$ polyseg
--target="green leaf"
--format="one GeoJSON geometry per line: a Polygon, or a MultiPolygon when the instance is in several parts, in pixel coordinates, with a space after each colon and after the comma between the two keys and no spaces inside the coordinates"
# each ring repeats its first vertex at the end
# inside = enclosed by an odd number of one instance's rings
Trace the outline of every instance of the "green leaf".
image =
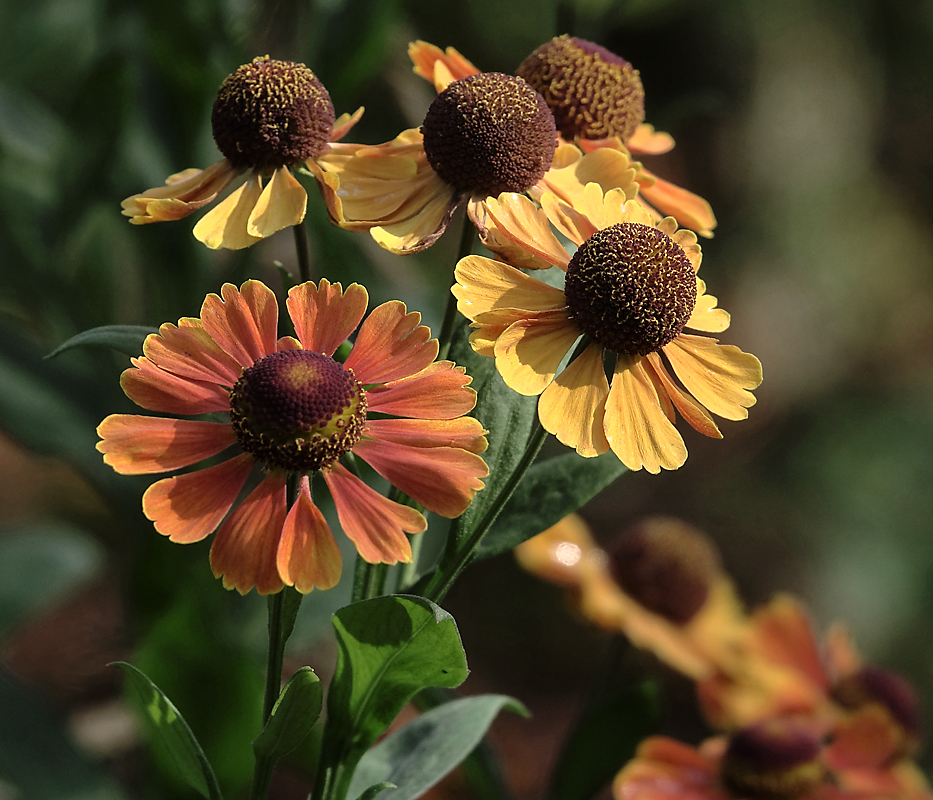
{"type": "Polygon", "coordinates": [[[66,341],[46,356],[49,360],[68,350],[82,346],[102,346],[112,348],[129,356],[139,356],[142,352],[143,344],[147,336],[154,333],[159,333],[157,329],[145,326],[125,325],[106,325],[81,332],[66,341]]]}
{"type": "Polygon", "coordinates": [[[382,780],[396,785],[397,789],[386,795],[386,800],[415,800],[449,773],[478,745],[501,708],[506,708],[528,717],[527,709],[518,701],[503,695],[483,695],[455,700],[430,710],[386,738],[363,756],[353,777],[348,796],[353,797],[365,787],[382,780]]]}
{"type": "MultiPolygon", "coordinates": [[[[393,784],[388,782],[382,782],[371,786],[360,794],[358,800],[374,800],[383,791],[387,789],[393,789],[397,787],[393,784]]],[[[352,797],[352,795],[347,795],[347,797],[352,797]]]]}
{"type": "Polygon", "coordinates": [[[212,769],[193,733],[176,707],[154,683],[142,672],[126,662],[115,662],[115,665],[126,671],[130,684],[136,692],[150,728],[160,739],[172,756],[181,777],[192,787],[210,800],[223,800],[212,769]]]}
{"type": "Polygon", "coordinates": [[[487,558],[509,550],[550,527],[586,503],[627,470],[612,451],[595,458],[584,458],[572,451],[543,462],[536,462],[524,477],[478,549],[477,558],[487,558]]]}
{"type": "Polygon", "coordinates": [[[583,714],[565,743],[552,777],[547,800],[591,800],[633,756],[638,743],[655,730],[658,713],[657,687],[650,681],[628,688],[619,694],[592,704],[583,714]]]}
{"type": "Polygon", "coordinates": [[[323,692],[320,680],[310,667],[305,666],[299,669],[284,686],[268,720],[260,733],[253,742],[253,748],[255,753],[276,761],[293,750],[304,740],[319,717],[322,707],[323,692]]]}
{"type": "Polygon", "coordinates": [[[454,619],[445,611],[424,598],[404,596],[386,596],[353,604],[338,611],[334,618],[339,650],[336,670],[328,699],[328,718],[325,747],[340,748],[324,754],[329,765],[338,767],[347,780],[362,755],[388,726],[406,703],[416,692],[426,687],[455,687],[464,681],[468,673],[465,655],[454,619]]]}

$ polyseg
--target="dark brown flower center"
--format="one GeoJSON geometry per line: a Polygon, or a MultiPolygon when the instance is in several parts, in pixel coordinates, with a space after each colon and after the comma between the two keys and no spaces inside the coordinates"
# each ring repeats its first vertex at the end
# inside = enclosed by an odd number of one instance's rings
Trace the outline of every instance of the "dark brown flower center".
{"type": "Polygon", "coordinates": [[[673,622],[682,625],[688,623],[706,603],[712,583],[721,572],[721,564],[718,552],[712,542],[702,533],[678,519],[667,517],[652,517],[643,520],[626,530],[609,550],[609,566],[611,574],[624,591],[643,606],[673,622]]]}
{"type": "Polygon", "coordinates": [[[731,738],[721,765],[723,783],[736,796],[771,800],[799,798],[809,795],[824,780],[825,770],[820,760],[821,743],[816,736],[799,723],[788,719],[776,719],[763,722],[739,731],[731,738]]]}
{"type": "Polygon", "coordinates": [[[365,392],[351,371],[328,356],[307,350],[286,350],[262,358],[244,371],[231,392],[231,421],[242,448],[269,467],[297,471],[310,471],[323,469],[351,450],[361,437],[366,418],[367,402],[365,392]]]}
{"type": "Polygon", "coordinates": [[[693,311],[697,296],[695,272],[683,249],[667,235],[652,227],[638,223],[619,223],[593,234],[578,250],[569,263],[566,276],[565,293],[572,317],[583,331],[611,351],[632,355],[643,355],[660,350],[680,333],[693,311]]]}
{"type": "Polygon", "coordinates": [[[498,73],[480,73],[455,81],[436,97],[429,108],[421,128],[428,162],[440,178],[461,192],[495,195],[505,191],[523,192],[535,184],[550,168],[556,147],[556,130],[553,117],[542,97],[522,79],[498,73]]]}
{"type": "Polygon", "coordinates": [[[625,143],[644,120],[644,92],[638,71],[628,62],[595,43],[563,35],[541,46],[522,62],[516,72],[543,96],[554,115],[558,130],[565,139],[597,139],[616,135],[625,143]]]}
{"type": "Polygon", "coordinates": [[[920,702],[912,685],[901,676],[888,670],[874,667],[864,667],[841,680],[833,688],[833,696],[843,706],[850,709],[858,709],[872,703],[877,703],[884,707],[909,735],[919,736],[921,725],[920,702]]]}
{"type": "Polygon", "coordinates": [[[328,91],[304,64],[273,60],[264,55],[240,67],[225,80],[217,94],[212,111],[212,132],[219,150],[235,168],[274,168],[293,165],[323,153],[331,138],[335,119],[334,109],[328,91]]]}

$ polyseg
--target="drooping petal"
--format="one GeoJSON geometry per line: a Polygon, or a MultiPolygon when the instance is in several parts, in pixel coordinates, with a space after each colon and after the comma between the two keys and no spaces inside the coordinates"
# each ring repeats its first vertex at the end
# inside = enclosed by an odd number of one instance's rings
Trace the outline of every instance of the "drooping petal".
{"type": "Polygon", "coordinates": [[[359,325],[368,304],[368,294],[364,286],[353,283],[344,292],[340,283],[331,284],[327,279],[321,279],[318,285],[308,282],[294,287],[289,291],[286,303],[298,337],[303,348],[331,356],[359,325]]]}
{"type": "Polygon", "coordinates": [[[122,373],[120,381],[121,388],[134,403],[148,410],[177,415],[192,415],[229,410],[229,392],[223,387],[215,383],[194,380],[177,376],[158,367],[146,357],[130,359],[133,366],[122,373]]]}
{"type": "Polygon", "coordinates": [[[454,214],[465,196],[438,179],[428,185],[433,194],[429,202],[422,207],[416,214],[402,221],[372,228],[370,232],[373,239],[382,247],[395,254],[404,255],[420,252],[433,244],[446,231],[454,214]]]}
{"type": "Polygon", "coordinates": [[[469,412],[475,406],[476,392],[468,387],[472,379],[465,372],[465,368],[456,366],[451,361],[438,361],[414,376],[367,390],[367,395],[369,411],[420,419],[453,419],[469,412]]]}
{"type": "Polygon", "coordinates": [[[422,533],[428,527],[424,516],[412,508],[396,503],[381,495],[337,463],[322,473],[333,498],[342,529],[355,545],[360,556],[369,563],[409,563],[412,557],[411,547],[406,534],[422,533]]]}
{"type": "Polygon", "coordinates": [[[247,181],[201,218],[195,226],[193,232],[196,238],[211,249],[225,248],[234,250],[246,248],[261,240],[249,234],[247,228],[249,218],[262,192],[262,185],[260,175],[253,173],[247,181]]]}
{"type": "Polygon", "coordinates": [[[146,338],[143,349],[144,355],[157,366],[180,377],[232,386],[243,370],[233,358],[223,351],[204,329],[200,320],[193,318],[182,318],[177,326],[167,323],[160,326],[158,335],[152,334],[146,338]]]}
{"type": "Polygon", "coordinates": [[[487,448],[486,431],[477,419],[470,417],[460,417],[453,419],[369,419],[364,429],[364,435],[378,441],[394,442],[422,448],[447,447],[459,448],[475,453],[483,453],[487,448]]]}
{"type": "Polygon", "coordinates": [[[680,435],[665,415],[652,382],[638,361],[631,357],[620,355],[615,368],[607,401],[604,426],[606,436],[612,450],[630,470],[644,469],[657,474],[661,468],[672,470],[680,467],[687,458],[687,450],[680,435]]]}
{"type": "Polygon", "coordinates": [[[603,194],[616,189],[627,199],[632,200],[639,190],[636,181],[637,169],[626,152],[605,148],[588,153],[568,166],[561,169],[550,169],[538,184],[542,190],[552,193],[561,200],[576,208],[584,201],[585,187],[591,183],[597,184],[603,194]]]}
{"type": "Polygon", "coordinates": [[[96,429],[102,440],[96,446],[98,451],[104,454],[104,462],[121,474],[145,474],[165,472],[185,467],[220,453],[236,441],[236,436],[230,424],[130,415],[117,414],[108,416],[96,429]]]}
{"type": "Polygon", "coordinates": [[[438,353],[438,342],[431,338],[430,329],[420,324],[421,313],[407,311],[405,304],[398,301],[390,301],[382,304],[373,310],[361,326],[350,354],[344,363],[346,367],[354,370],[357,378],[363,384],[387,383],[416,374],[433,362],[438,353]]]}
{"type": "Polygon", "coordinates": [[[553,379],[562,361],[582,333],[569,319],[566,310],[560,309],[519,320],[511,325],[499,336],[494,348],[497,369],[507,385],[518,393],[528,396],[539,395],[553,379]]]}
{"type": "Polygon", "coordinates": [[[665,132],[656,131],[653,125],[646,123],[641,123],[627,142],[628,148],[634,153],[654,155],[669,152],[675,145],[673,137],[665,132]]]}
{"type": "Polygon", "coordinates": [[[331,142],[336,142],[342,139],[355,125],[361,118],[365,109],[361,106],[351,114],[345,112],[336,118],[331,135],[331,142]]]}
{"type": "Polygon", "coordinates": [[[476,492],[484,487],[482,480],[488,473],[487,465],[478,455],[456,448],[439,447],[423,448],[389,442],[363,439],[355,446],[353,451],[396,487],[431,511],[447,518],[453,518],[462,514],[471,503],[476,492]]]}
{"type": "Polygon", "coordinates": [[[272,291],[259,281],[250,280],[245,282],[239,290],[232,284],[224,284],[221,290],[221,296],[210,294],[204,300],[201,310],[201,319],[205,329],[219,346],[245,368],[267,355],[277,351],[278,304],[272,291]]]}
{"type": "Polygon", "coordinates": [[[682,417],[698,432],[711,438],[721,439],[722,435],[708,411],[675,384],[666,369],[660,357],[656,352],[646,356],[647,364],[682,417]]]}
{"type": "Polygon", "coordinates": [[[567,303],[563,291],[528,275],[509,265],[480,256],[467,256],[458,262],[454,274],[457,282],[451,290],[457,299],[459,312],[472,321],[479,314],[501,308],[517,308],[532,311],[543,311],[564,308],[567,303]]]}
{"type": "Polygon", "coordinates": [[[640,188],[640,195],[664,214],[672,216],[681,225],[694,231],[705,238],[711,238],[717,221],[710,205],[705,199],[685,189],[660,178],[643,167],[638,177],[644,176],[651,179],[651,183],[644,182],[640,188]]]}
{"type": "Polygon", "coordinates": [[[553,434],[564,444],[573,448],[583,457],[594,457],[607,451],[610,447],[603,430],[603,419],[609,388],[603,365],[603,346],[593,343],[586,350],[570,363],[542,393],[538,403],[539,420],[544,429],[553,434]]]}
{"type": "Polygon", "coordinates": [[[247,232],[251,237],[265,238],[285,228],[299,224],[304,220],[307,203],[307,193],[304,188],[295,178],[287,167],[278,167],[260,195],[247,221],[247,232]]]}
{"type": "Polygon", "coordinates": [[[748,417],[747,409],[756,403],[756,399],[749,390],[756,388],[762,381],[761,364],[756,357],[730,345],[720,345],[717,340],[711,338],[681,334],[662,349],[670,361],[677,376],[691,394],[704,406],[713,413],[730,420],[740,420],[748,417]]]}
{"type": "Polygon", "coordinates": [[[283,581],[278,572],[277,553],[286,517],[286,472],[277,471],[269,474],[243,501],[231,514],[218,530],[210,551],[210,564],[215,577],[222,577],[224,587],[245,594],[255,587],[259,594],[275,593],[283,588],[283,581]]]}
{"type": "Polygon", "coordinates": [[[511,264],[525,268],[546,268],[550,266],[558,266],[565,270],[571,257],[555,236],[543,211],[524,195],[513,193],[502,193],[497,198],[489,197],[469,206],[470,215],[479,232],[484,246],[503,257],[511,264]]]}
{"type": "Polygon", "coordinates": [[[721,332],[727,329],[730,323],[730,315],[725,310],[716,307],[717,298],[706,293],[705,283],[697,277],[697,298],[695,307],[685,327],[706,332],[721,332]]]}
{"type": "Polygon", "coordinates": [[[203,170],[189,169],[171,176],[166,181],[166,185],[150,189],[122,201],[122,214],[129,217],[132,224],[146,224],[154,222],[176,220],[187,216],[213,201],[238,172],[224,159],[203,170]]]}
{"type": "Polygon", "coordinates": [[[212,467],[158,481],[148,488],[143,497],[142,505],[145,516],[153,522],[157,531],[176,543],[190,543],[202,540],[216,529],[230,509],[243,486],[255,460],[246,453],[237,457],[212,467]]]}
{"type": "Polygon", "coordinates": [[[447,47],[445,51],[425,41],[418,40],[409,44],[408,53],[413,63],[413,72],[424,79],[434,83],[438,92],[443,91],[451,80],[456,80],[480,72],[476,67],[453,47],[447,47]],[[440,78],[439,72],[448,77],[440,78]],[[443,66],[444,70],[439,70],[438,66],[443,66]]]}
{"type": "Polygon", "coordinates": [[[342,555],[326,520],[311,498],[309,478],[303,475],[300,482],[298,497],[286,518],[277,552],[277,566],[280,577],[286,585],[294,586],[300,593],[308,593],[315,588],[326,590],[334,587],[339,581],[342,568],[342,555]]]}

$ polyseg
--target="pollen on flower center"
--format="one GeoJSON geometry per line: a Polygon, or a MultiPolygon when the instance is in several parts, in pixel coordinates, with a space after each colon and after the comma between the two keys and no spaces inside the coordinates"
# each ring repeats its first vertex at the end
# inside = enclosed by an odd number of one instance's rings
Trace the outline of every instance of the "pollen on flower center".
{"type": "Polygon", "coordinates": [[[543,96],[554,115],[558,129],[565,139],[597,139],[614,136],[626,143],[644,119],[644,92],[639,73],[631,64],[597,44],[565,35],[540,46],[515,71],[543,96]]]}
{"type": "Polygon", "coordinates": [[[580,247],[569,263],[566,276],[565,293],[571,316],[583,331],[611,351],[632,355],[645,355],[659,350],[679,334],[693,312],[697,296],[695,272],[684,250],[668,236],[656,228],[638,223],[618,223],[594,234],[580,247]]]}
{"type": "Polygon", "coordinates": [[[244,371],[231,392],[231,421],[241,446],[268,467],[296,471],[320,470],[336,461],[359,441],[366,419],[367,402],[365,392],[351,371],[328,356],[309,350],[286,350],[262,358],[244,371]]]}
{"type": "Polygon", "coordinates": [[[431,166],[440,178],[460,191],[497,195],[505,191],[523,192],[535,184],[550,168],[556,148],[557,133],[553,117],[542,97],[522,79],[498,73],[479,73],[453,82],[435,98],[428,110],[422,126],[425,152],[431,166]]]}
{"type": "Polygon", "coordinates": [[[217,147],[235,168],[275,168],[293,165],[322,153],[329,143],[336,116],[329,94],[312,72],[304,64],[274,60],[263,56],[241,66],[224,81],[218,92],[212,111],[212,130],[217,147]]]}

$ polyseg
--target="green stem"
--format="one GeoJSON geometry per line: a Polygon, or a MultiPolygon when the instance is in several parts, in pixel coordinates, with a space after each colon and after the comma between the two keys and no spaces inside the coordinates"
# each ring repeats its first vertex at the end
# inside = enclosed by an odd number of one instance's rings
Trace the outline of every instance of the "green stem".
{"type": "Polygon", "coordinates": [[[351,598],[351,602],[356,602],[381,596],[384,594],[384,589],[388,573],[388,564],[371,564],[365,561],[358,555],[354,575],[354,581],[351,598]]]}
{"type": "MultiPolygon", "coordinates": [[[[454,331],[458,317],[457,310],[457,301],[452,292],[448,290],[444,316],[438,338],[439,346],[438,360],[446,359],[449,352],[454,331]]],[[[473,246],[476,232],[468,215],[464,215],[458,252],[457,262],[472,253],[473,246]]]]}
{"type": "Polygon", "coordinates": [[[312,280],[309,245],[305,226],[302,222],[293,226],[299,271],[300,282],[306,282],[312,280]]]}

